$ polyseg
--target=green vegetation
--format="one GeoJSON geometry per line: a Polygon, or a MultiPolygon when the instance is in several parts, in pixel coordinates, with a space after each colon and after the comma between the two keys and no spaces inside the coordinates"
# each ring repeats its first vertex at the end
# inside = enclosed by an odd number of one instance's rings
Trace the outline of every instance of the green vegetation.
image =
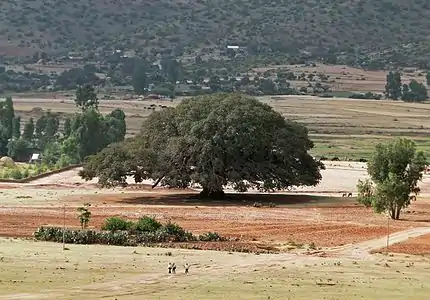
{"type": "Polygon", "coordinates": [[[229,182],[236,191],[244,192],[252,187],[262,191],[274,191],[292,186],[309,185],[316,185],[321,178],[320,169],[324,166],[307,152],[313,148],[313,143],[309,140],[306,128],[300,124],[286,120],[269,106],[255,99],[236,94],[216,94],[183,100],[176,108],[171,108],[152,113],[144,123],[140,134],[122,143],[113,144],[87,160],[80,176],[87,180],[98,177],[99,183],[105,186],[126,185],[126,175],[134,176],[136,183],[148,178],[153,179],[165,186],[180,188],[185,188],[194,183],[203,186],[202,197],[223,197],[223,187],[229,182]]]}
{"type": "Polygon", "coordinates": [[[82,229],[86,229],[90,220],[91,216],[91,212],[89,211],[89,207],[92,206],[88,203],[85,203],[83,206],[78,208],[77,210],[79,213],[78,217],[82,229]]]}
{"type": "Polygon", "coordinates": [[[30,118],[25,124],[21,135],[21,126],[20,117],[15,115],[12,98],[8,97],[4,102],[0,102],[0,156],[10,156],[14,161],[23,162],[28,162],[32,153],[41,153],[41,160],[35,162],[38,166],[31,167],[13,166],[4,167],[0,170],[3,178],[8,178],[8,173],[13,178],[24,178],[36,174],[40,174],[39,170],[53,170],[82,162],[87,156],[98,152],[110,143],[122,141],[126,132],[125,115],[122,110],[116,109],[104,117],[98,110],[98,99],[93,87],[89,86],[78,87],[76,94],[76,105],[82,108],[82,112],[65,119],[61,131],[61,121],[58,113],[54,113],[49,110],[36,120],[30,118]]]}
{"type": "Polygon", "coordinates": [[[58,166],[53,166],[51,167],[47,165],[43,164],[37,164],[33,165],[29,164],[16,164],[11,167],[0,167],[0,179],[14,179],[16,180],[23,179],[34,176],[54,170],[58,168],[58,166]]]}
{"type": "Polygon", "coordinates": [[[377,213],[388,212],[392,219],[399,220],[401,210],[409,206],[412,199],[415,199],[420,190],[417,184],[421,180],[426,164],[426,159],[423,152],[417,152],[413,142],[406,139],[397,139],[386,144],[378,144],[372,158],[368,163],[368,170],[371,180],[359,181],[357,188],[359,194],[357,199],[361,203],[368,207],[373,207],[377,213]]]}
{"type": "Polygon", "coordinates": [[[114,232],[117,231],[127,231],[131,229],[134,224],[133,222],[125,220],[121,218],[117,217],[110,217],[112,218],[107,218],[104,222],[102,226],[102,230],[114,232]]]}
{"type": "MultiPolygon", "coordinates": [[[[59,242],[63,242],[63,229],[65,243],[78,244],[103,244],[129,246],[133,246],[151,243],[205,241],[225,241],[226,239],[215,232],[211,232],[197,236],[195,236],[178,225],[170,222],[163,225],[151,217],[145,216],[135,223],[135,222],[116,217],[106,219],[102,227],[103,231],[85,230],[75,230],[65,229],[58,227],[43,227],[38,228],[34,235],[37,240],[59,242]]],[[[81,220],[82,229],[85,229],[85,227],[81,220]]]]}
{"type": "Polygon", "coordinates": [[[424,38],[429,19],[430,8],[425,1],[378,1],[370,3],[350,1],[341,3],[325,0],[316,3],[312,1],[279,2],[227,0],[213,2],[204,2],[161,0],[156,2],[146,1],[134,1],[110,2],[77,0],[73,2],[66,1],[39,0],[30,2],[13,0],[0,2],[2,17],[0,25],[3,39],[31,53],[33,47],[40,51],[32,56],[37,60],[45,60],[54,54],[63,54],[77,59],[96,57],[106,53],[116,53],[115,49],[132,50],[138,53],[159,54],[181,56],[194,54],[197,62],[206,59],[205,54],[216,58],[221,48],[225,56],[233,58],[239,54],[226,48],[227,44],[245,47],[243,52],[261,60],[281,60],[286,57],[298,60],[310,56],[321,58],[331,63],[344,61],[358,63],[370,68],[375,68],[388,62],[405,63],[411,62],[426,64],[425,56],[428,48],[428,40],[424,38]],[[308,50],[310,54],[303,54],[302,50],[308,50]]]}
{"type": "Polygon", "coordinates": [[[421,102],[425,101],[428,97],[427,89],[425,85],[416,81],[417,80],[411,80],[409,84],[402,84],[401,74],[398,72],[392,72],[390,71],[387,76],[387,83],[385,89],[385,93],[387,98],[395,100],[401,99],[401,100],[409,102],[421,102]]]}

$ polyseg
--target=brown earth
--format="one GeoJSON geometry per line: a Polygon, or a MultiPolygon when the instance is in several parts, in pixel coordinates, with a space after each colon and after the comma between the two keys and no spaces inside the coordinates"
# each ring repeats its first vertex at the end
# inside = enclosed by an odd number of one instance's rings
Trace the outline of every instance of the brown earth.
{"type": "MultiPolygon", "coordinates": [[[[395,244],[388,247],[388,252],[397,253],[417,255],[430,255],[430,234],[425,235],[414,238],[412,238],[404,242],[395,244]]],[[[385,247],[376,252],[380,253],[387,252],[387,248],[385,247]]]]}
{"type": "MultiPolygon", "coordinates": [[[[387,232],[386,217],[374,214],[371,210],[356,205],[353,200],[342,200],[343,203],[333,202],[333,204],[313,202],[315,197],[302,195],[231,195],[230,202],[202,202],[194,198],[192,193],[179,194],[168,191],[159,190],[155,193],[130,191],[123,194],[88,194],[64,196],[53,202],[35,205],[8,205],[0,207],[0,236],[9,236],[30,237],[39,226],[46,225],[62,226],[64,221],[63,203],[67,205],[65,222],[67,227],[78,227],[76,208],[87,202],[91,203],[92,216],[90,227],[99,229],[106,217],[119,216],[134,220],[144,215],[154,216],[164,222],[170,220],[197,234],[214,231],[224,236],[239,238],[242,243],[258,242],[264,245],[282,248],[288,244],[314,244],[318,247],[331,247],[360,242],[385,236],[387,232]],[[256,201],[263,203],[275,203],[276,207],[270,208],[266,207],[258,208],[251,205],[256,201]]],[[[400,231],[412,227],[425,226],[422,221],[429,220],[430,201],[422,201],[412,206],[414,213],[404,214],[405,220],[390,223],[390,232],[400,231]]],[[[241,247],[246,245],[236,244],[241,247]]],[[[227,248],[232,246],[225,244],[227,248]]],[[[216,248],[222,247],[216,244],[216,248]]]]}
{"type": "MultiPolygon", "coordinates": [[[[348,162],[326,162],[327,170],[322,171],[323,181],[316,187],[304,187],[288,194],[229,194],[228,199],[220,201],[203,201],[197,198],[197,190],[173,190],[161,188],[151,189],[150,183],[129,186],[128,188],[100,189],[96,187],[96,179],[86,183],[77,175],[78,169],[71,170],[34,181],[30,184],[18,184],[0,183],[0,236],[17,237],[30,237],[39,226],[46,225],[63,226],[64,221],[68,227],[79,227],[77,216],[77,208],[87,202],[91,204],[92,217],[90,223],[90,228],[100,228],[106,218],[114,216],[135,220],[144,215],[154,216],[162,222],[172,221],[197,234],[213,231],[225,236],[240,240],[235,242],[181,246],[194,248],[229,249],[234,246],[238,249],[289,249],[291,245],[298,246],[313,244],[317,247],[334,247],[362,242],[383,237],[387,235],[387,218],[357,204],[355,198],[340,198],[342,191],[351,191],[355,196],[355,184],[365,173],[364,164],[348,162]],[[67,211],[64,220],[64,205],[67,211]],[[257,203],[262,207],[253,207],[257,203]]],[[[427,227],[430,220],[430,177],[426,176],[420,185],[423,195],[402,214],[402,220],[390,222],[390,233],[418,227],[427,227]]]]}

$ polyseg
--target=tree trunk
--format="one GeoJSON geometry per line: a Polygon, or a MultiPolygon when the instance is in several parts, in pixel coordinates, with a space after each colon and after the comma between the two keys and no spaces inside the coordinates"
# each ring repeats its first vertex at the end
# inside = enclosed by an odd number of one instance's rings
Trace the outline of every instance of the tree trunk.
{"type": "Polygon", "coordinates": [[[391,210],[389,212],[391,219],[395,219],[396,213],[395,208],[393,207],[389,209],[391,210]]]}
{"type": "Polygon", "coordinates": [[[203,187],[203,189],[200,193],[200,198],[213,199],[222,199],[226,196],[222,188],[215,190],[211,190],[206,187],[203,187]]]}
{"type": "Polygon", "coordinates": [[[399,220],[400,216],[401,208],[401,206],[397,206],[396,211],[395,219],[398,220],[399,220]]]}

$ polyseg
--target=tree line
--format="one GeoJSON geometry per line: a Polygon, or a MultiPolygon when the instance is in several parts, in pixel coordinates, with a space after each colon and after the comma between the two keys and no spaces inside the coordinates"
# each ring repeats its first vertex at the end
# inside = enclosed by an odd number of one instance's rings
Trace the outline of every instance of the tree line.
{"type": "Polygon", "coordinates": [[[77,89],[75,101],[76,105],[82,110],[72,116],[61,119],[59,114],[48,111],[37,119],[31,118],[25,122],[21,132],[21,118],[15,114],[12,98],[8,97],[4,102],[0,102],[0,156],[9,156],[16,161],[27,161],[33,153],[41,153],[42,161],[49,165],[57,165],[61,167],[82,162],[87,156],[97,153],[111,143],[122,141],[126,132],[125,113],[119,108],[104,116],[98,109],[98,99],[93,87],[89,86],[82,86],[77,89]]]}
{"type": "MultiPolygon", "coordinates": [[[[427,89],[425,85],[413,79],[408,84],[404,83],[402,85],[402,80],[400,72],[397,71],[395,72],[390,71],[387,75],[386,81],[385,92],[386,97],[390,99],[397,100],[402,99],[400,100],[411,102],[420,102],[424,101],[428,98],[428,94],[427,89]]],[[[430,85],[430,73],[427,73],[426,78],[427,87],[430,85]]]]}

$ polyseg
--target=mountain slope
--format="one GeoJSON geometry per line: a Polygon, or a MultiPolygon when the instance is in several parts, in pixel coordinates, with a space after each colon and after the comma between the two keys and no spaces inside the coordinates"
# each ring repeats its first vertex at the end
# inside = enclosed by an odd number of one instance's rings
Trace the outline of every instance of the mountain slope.
{"type": "Polygon", "coordinates": [[[0,47],[11,46],[41,50],[47,52],[55,52],[79,50],[93,50],[101,46],[109,48],[116,47],[173,50],[177,55],[187,48],[200,49],[207,47],[224,47],[227,43],[247,46],[250,52],[265,55],[275,52],[294,52],[298,50],[311,50],[315,52],[326,52],[330,50],[336,53],[343,51],[351,53],[360,49],[370,52],[379,52],[387,50],[398,49],[401,54],[411,57],[426,55],[430,29],[430,2],[425,0],[344,0],[340,1],[324,0],[172,0],[35,0],[2,0],[0,4],[0,47]]]}

